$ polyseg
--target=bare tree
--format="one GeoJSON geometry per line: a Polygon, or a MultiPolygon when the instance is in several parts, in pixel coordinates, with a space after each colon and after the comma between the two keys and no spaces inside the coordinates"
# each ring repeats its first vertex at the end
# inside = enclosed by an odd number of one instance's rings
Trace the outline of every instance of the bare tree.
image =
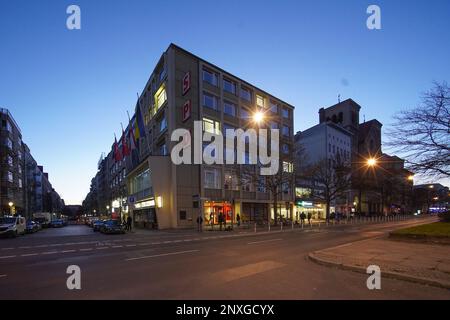
{"type": "Polygon", "coordinates": [[[299,173],[299,175],[306,179],[310,179],[314,185],[312,194],[313,198],[326,204],[326,219],[329,220],[330,214],[330,207],[332,202],[344,196],[351,189],[351,168],[348,162],[341,159],[342,158],[338,156],[333,159],[324,159],[317,162],[308,167],[304,167],[303,173],[299,173]]]}
{"type": "Polygon", "coordinates": [[[387,144],[391,149],[400,154],[406,159],[409,168],[413,171],[418,173],[432,175],[436,177],[450,177],[450,89],[446,82],[440,83],[434,81],[434,87],[423,94],[420,105],[413,109],[402,111],[394,116],[395,122],[388,132],[390,140],[387,144]]]}

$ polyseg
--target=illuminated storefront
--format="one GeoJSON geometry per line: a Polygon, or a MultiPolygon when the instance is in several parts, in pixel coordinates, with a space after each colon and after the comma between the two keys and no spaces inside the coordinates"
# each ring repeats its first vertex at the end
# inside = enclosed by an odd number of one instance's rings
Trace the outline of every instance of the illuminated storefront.
{"type": "Polygon", "coordinates": [[[220,214],[223,214],[225,218],[225,222],[230,224],[234,222],[234,217],[231,203],[226,201],[205,201],[203,205],[204,216],[204,220],[206,224],[219,224],[219,218],[220,214]]]}

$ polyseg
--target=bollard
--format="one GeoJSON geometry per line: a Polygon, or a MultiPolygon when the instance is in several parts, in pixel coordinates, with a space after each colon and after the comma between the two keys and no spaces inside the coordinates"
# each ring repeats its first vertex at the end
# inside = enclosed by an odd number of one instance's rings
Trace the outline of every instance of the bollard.
{"type": "Polygon", "coordinates": [[[269,233],[271,229],[271,225],[269,221],[268,228],[269,233]]]}
{"type": "Polygon", "coordinates": [[[294,228],[294,221],[292,221],[292,231],[294,228]]]}
{"type": "Polygon", "coordinates": [[[301,225],[301,229],[303,229],[304,228],[304,224],[302,220],[301,225]]]}
{"type": "Polygon", "coordinates": [[[257,225],[255,221],[254,226],[254,231],[256,234],[257,230],[256,232],[257,225]]]}
{"type": "Polygon", "coordinates": [[[281,222],[280,227],[280,231],[283,231],[283,222],[281,222]]]}

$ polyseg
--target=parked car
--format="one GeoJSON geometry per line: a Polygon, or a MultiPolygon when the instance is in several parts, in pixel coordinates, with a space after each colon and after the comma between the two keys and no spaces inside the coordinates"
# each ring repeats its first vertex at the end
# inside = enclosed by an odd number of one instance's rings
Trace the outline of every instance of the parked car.
{"type": "Polygon", "coordinates": [[[52,220],[49,225],[50,227],[57,228],[64,227],[64,221],[61,219],[54,219],[56,220],[52,220]]]}
{"type": "Polygon", "coordinates": [[[31,220],[28,220],[26,223],[26,233],[32,233],[36,232],[40,229],[40,225],[37,223],[31,220]]]}
{"type": "Polygon", "coordinates": [[[100,230],[102,233],[109,234],[124,234],[125,232],[125,228],[123,224],[118,220],[105,220],[102,225],[100,230]]]}
{"type": "Polygon", "coordinates": [[[26,230],[26,222],[25,218],[21,217],[6,217],[8,216],[0,218],[0,236],[9,236],[16,237],[17,235],[21,235],[25,234],[26,230]]]}
{"type": "Polygon", "coordinates": [[[101,229],[104,223],[105,222],[101,220],[98,220],[94,221],[92,225],[93,225],[93,230],[94,232],[99,231],[101,231],[101,229]]]}

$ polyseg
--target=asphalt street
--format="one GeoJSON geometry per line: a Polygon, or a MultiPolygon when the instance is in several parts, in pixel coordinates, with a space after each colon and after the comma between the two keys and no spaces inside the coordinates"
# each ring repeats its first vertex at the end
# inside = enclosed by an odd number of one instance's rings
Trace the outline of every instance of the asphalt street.
{"type": "Polygon", "coordinates": [[[306,258],[309,252],[370,238],[386,236],[389,231],[408,225],[430,222],[433,218],[414,219],[385,223],[351,224],[322,227],[287,229],[281,232],[277,229],[267,232],[248,230],[240,232],[209,232],[197,233],[191,230],[142,232],[122,235],[106,235],[93,232],[89,227],[82,225],[69,226],[61,229],[47,229],[38,233],[13,239],[0,239],[0,299],[214,299],[450,299],[450,290],[382,277],[382,290],[369,290],[366,285],[367,275],[318,265],[306,258]],[[66,272],[69,265],[78,265],[81,271],[81,290],[69,290],[65,283],[69,276],[66,272]]]}

